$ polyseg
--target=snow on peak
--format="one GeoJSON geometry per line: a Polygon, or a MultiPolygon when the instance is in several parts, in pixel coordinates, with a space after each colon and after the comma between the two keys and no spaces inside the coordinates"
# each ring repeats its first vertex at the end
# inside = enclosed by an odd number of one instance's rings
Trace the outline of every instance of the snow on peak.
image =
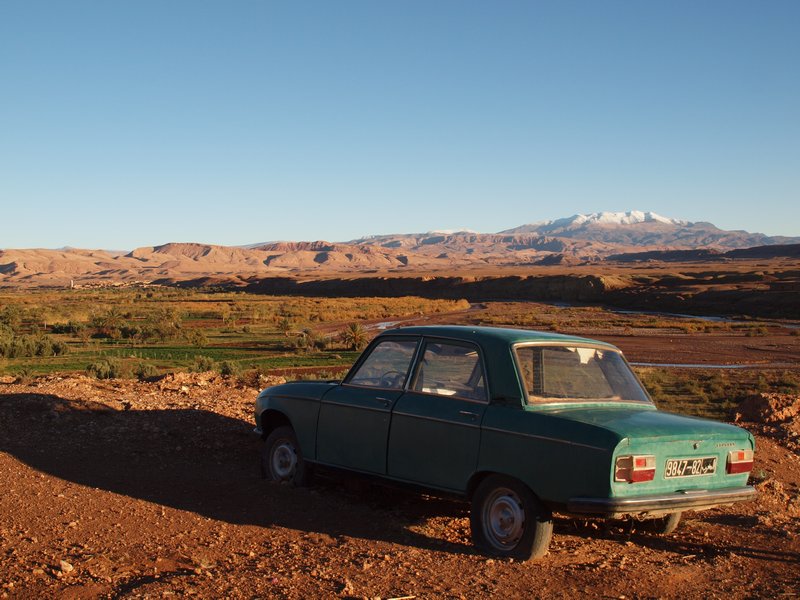
{"type": "Polygon", "coordinates": [[[665,217],[652,212],[633,211],[625,212],[599,212],[586,215],[576,215],[572,218],[576,224],[592,222],[603,224],[612,224],[625,225],[649,222],[657,222],[674,225],[683,225],[687,222],[665,217]]]}
{"type": "Polygon", "coordinates": [[[689,225],[687,221],[665,217],[650,211],[646,212],[633,210],[625,212],[598,212],[586,214],[576,214],[571,217],[534,223],[530,226],[549,228],[572,227],[587,224],[620,225],[629,225],[643,223],[661,223],[673,225],[689,225]]]}
{"type": "Polygon", "coordinates": [[[466,229],[438,229],[429,231],[424,235],[446,235],[469,234],[474,234],[478,232],[472,230],[466,229]]]}

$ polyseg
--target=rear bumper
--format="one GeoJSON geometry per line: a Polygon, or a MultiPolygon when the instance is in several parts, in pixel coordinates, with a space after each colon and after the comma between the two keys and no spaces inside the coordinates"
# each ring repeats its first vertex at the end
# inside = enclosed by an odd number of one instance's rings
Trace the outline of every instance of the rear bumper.
{"type": "Polygon", "coordinates": [[[700,510],[733,503],[747,501],[754,499],[757,491],[751,486],[740,487],[711,490],[687,490],[673,493],[644,496],[615,498],[586,498],[580,497],[569,499],[567,506],[569,512],[581,514],[592,514],[600,516],[613,517],[628,515],[643,515],[650,514],[655,515],[688,510],[700,510]]]}

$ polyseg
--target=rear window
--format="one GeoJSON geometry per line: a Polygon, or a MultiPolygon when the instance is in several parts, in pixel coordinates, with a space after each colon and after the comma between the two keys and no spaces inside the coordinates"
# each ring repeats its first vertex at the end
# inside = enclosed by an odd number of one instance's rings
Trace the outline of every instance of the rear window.
{"type": "Polygon", "coordinates": [[[517,346],[515,350],[520,377],[525,387],[529,403],[578,402],[592,401],[611,402],[650,402],[649,398],[636,377],[619,353],[610,349],[579,346],[557,345],[548,346],[532,345],[528,346],[517,346]]]}

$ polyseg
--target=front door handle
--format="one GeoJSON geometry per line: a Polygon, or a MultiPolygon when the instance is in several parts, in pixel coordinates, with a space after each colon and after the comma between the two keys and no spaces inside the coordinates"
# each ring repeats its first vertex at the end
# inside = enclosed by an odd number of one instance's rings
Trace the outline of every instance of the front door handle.
{"type": "Polygon", "coordinates": [[[383,397],[376,397],[377,401],[382,403],[384,407],[389,407],[391,404],[391,400],[388,399],[383,397]]]}
{"type": "Polygon", "coordinates": [[[462,410],[458,412],[460,413],[458,414],[469,417],[473,421],[477,420],[479,414],[469,411],[462,410]]]}

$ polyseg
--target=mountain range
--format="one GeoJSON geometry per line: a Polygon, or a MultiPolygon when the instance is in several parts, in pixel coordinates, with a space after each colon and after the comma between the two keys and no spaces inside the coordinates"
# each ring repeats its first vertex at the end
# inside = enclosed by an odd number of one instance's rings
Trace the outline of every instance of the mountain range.
{"type": "Polygon", "coordinates": [[[393,274],[433,272],[451,274],[463,270],[561,265],[567,266],[612,261],[659,260],[678,255],[683,260],[713,256],[725,258],[728,253],[746,248],[773,246],[772,254],[796,256],[797,248],[779,249],[800,243],[800,237],[774,237],[743,231],[724,231],[707,222],[691,222],[661,216],[651,212],[603,212],[523,225],[496,233],[480,233],[469,231],[435,231],[417,234],[375,235],[340,243],[317,241],[266,242],[247,246],[226,246],[191,243],[171,243],[124,252],[67,248],[57,250],[37,249],[0,249],[0,285],[122,284],[137,281],[168,283],[188,280],[244,284],[260,277],[287,276],[332,276],[336,274],[380,273],[393,274]]]}

